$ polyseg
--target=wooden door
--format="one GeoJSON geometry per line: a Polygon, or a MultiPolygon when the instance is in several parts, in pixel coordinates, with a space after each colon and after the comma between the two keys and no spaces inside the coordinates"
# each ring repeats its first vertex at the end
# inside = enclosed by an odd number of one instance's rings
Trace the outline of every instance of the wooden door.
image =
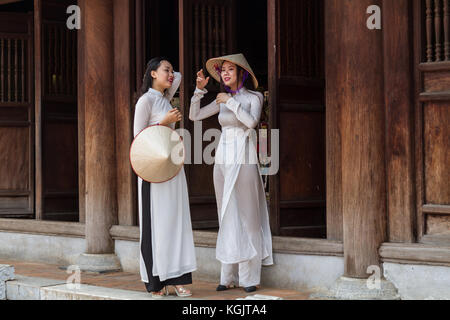
{"type": "Polygon", "coordinates": [[[32,92],[33,70],[33,49],[32,40],[33,34],[32,15],[23,13],[8,13],[0,12],[0,217],[32,217],[34,208],[34,109],[32,92]]]}
{"type": "Polygon", "coordinates": [[[324,38],[324,0],[268,0],[269,71],[269,89],[271,109],[271,128],[280,130],[280,170],[278,175],[271,178],[270,184],[271,208],[271,226],[273,234],[285,236],[326,238],[326,207],[325,120],[324,38]]]}
{"type": "MultiPolygon", "coordinates": [[[[183,125],[190,133],[194,142],[194,124],[189,119],[189,110],[190,100],[195,89],[196,72],[203,68],[206,76],[207,74],[205,63],[210,58],[230,54],[235,51],[235,30],[236,0],[179,0],[180,22],[180,68],[184,77],[182,89],[180,95],[180,102],[184,115],[183,125]]],[[[191,208],[192,223],[194,229],[213,229],[218,227],[217,208],[214,190],[213,177],[213,165],[209,165],[202,163],[185,166],[188,183],[191,208]]],[[[210,92],[202,100],[202,106],[211,103],[219,91],[219,85],[212,78],[206,89],[210,92]]],[[[216,116],[206,120],[202,121],[202,129],[200,133],[203,138],[203,133],[210,128],[221,129],[216,116]]],[[[191,156],[194,164],[194,143],[192,143],[191,156]]],[[[202,145],[202,150],[212,142],[206,140],[202,145]]]]}
{"type": "Polygon", "coordinates": [[[42,48],[41,57],[42,69],[41,73],[42,101],[41,129],[42,133],[42,193],[43,219],[48,220],[71,221],[78,221],[78,150],[77,81],[77,30],[69,30],[66,25],[66,9],[73,1],[42,0],[42,48]]]}

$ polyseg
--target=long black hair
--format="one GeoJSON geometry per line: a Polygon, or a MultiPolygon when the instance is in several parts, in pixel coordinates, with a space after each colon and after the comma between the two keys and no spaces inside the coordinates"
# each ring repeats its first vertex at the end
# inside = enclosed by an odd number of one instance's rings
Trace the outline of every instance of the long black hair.
{"type": "Polygon", "coordinates": [[[168,61],[168,59],[164,57],[155,57],[150,60],[147,65],[146,71],[143,79],[143,83],[141,89],[141,95],[144,95],[153,85],[153,79],[151,75],[151,71],[156,71],[161,65],[162,61],[168,61]]]}

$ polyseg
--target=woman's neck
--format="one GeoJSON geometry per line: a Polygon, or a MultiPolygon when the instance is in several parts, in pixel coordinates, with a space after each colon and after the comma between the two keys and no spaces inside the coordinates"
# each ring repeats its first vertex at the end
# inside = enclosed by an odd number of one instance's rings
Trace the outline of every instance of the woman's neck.
{"type": "Polygon", "coordinates": [[[240,88],[242,84],[242,82],[238,83],[240,84],[237,83],[233,84],[230,88],[232,96],[236,95],[238,90],[238,88],[240,88]]]}
{"type": "Polygon", "coordinates": [[[152,89],[153,89],[160,92],[161,94],[165,94],[164,93],[165,90],[157,85],[154,84],[152,87],[152,89]]]}

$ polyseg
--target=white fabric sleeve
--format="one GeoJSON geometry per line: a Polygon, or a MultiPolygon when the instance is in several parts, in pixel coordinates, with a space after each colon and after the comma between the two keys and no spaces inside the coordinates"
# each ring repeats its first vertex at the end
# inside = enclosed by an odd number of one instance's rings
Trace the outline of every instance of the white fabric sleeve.
{"type": "Polygon", "coordinates": [[[251,107],[249,111],[242,108],[240,102],[239,102],[233,98],[230,98],[225,105],[235,114],[237,119],[247,127],[250,129],[255,129],[259,123],[262,112],[262,107],[263,99],[259,93],[256,95],[258,96],[251,99],[251,107]]]}
{"type": "Polygon", "coordinates": [[[210,117],[220,112],[220,105],[217,104],[215,100],[208,105],[200,108],[200,104],[201,100],[208,91],[205,89],[201,90],[197,88],[196,89],[193,96],[191,99],[191,103],[189,117],[190,121],[200,121],[210,117]]]}
{"type": "Polygon", "coordinates": [[[164,95],[169,101],[170,102],[174,96],[178,89],[181,83],[182,78],[182,74],[178,72],[174,72],[174,80],[172,85],[171,88],[167,89],[167,90],[164,95]]]}
{"type": "Polygon", "coordinates": [[[148,127],[151,115],[152,103],[151,99],[146,95],[143,95],[138,101],[136,105],[135,111],[134,122],[134,137],[135,137],[143,130],[148,127]]]}

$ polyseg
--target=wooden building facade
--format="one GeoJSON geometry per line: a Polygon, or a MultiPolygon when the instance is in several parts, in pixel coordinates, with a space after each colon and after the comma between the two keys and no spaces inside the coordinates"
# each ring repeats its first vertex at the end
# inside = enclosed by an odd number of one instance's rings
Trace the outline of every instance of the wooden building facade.
{"type": "MultiPolygon", "coordinates": [[[[450,2],[446,0],[270,0],[247,1],[227,0],[27,0],[0,2],[0,230],[82,236],[87,240],[87,253],[114,253],[114,239],[135,239],[138,234],[136,178],[131,169],[128,157],[131,142],[134,111],[147,61],[154,56],[165,55],[184,76],[177,102],[185,115],[181,125],[193,133],[194,127],[188,118],[189,102],[195,87],[195,75],[208,58],[243,51],[252,66],[267,97],[267,121],[270,129],[280,129],[280,171],[268,182],[268,197],[275,252],[344,256],[347,277],[367,278],[367,267],[384,261],[413,262],[450,266],[450,187],[449,183],[450,73],[450,2]],[[68,30],[66,8],[74,4],[81,8],[81,30],[68,30]],[[377,5],[381,8],[382,30],[369,30],[367,7],[377,5]]],[[[214,232],[218,226],[211,165],[187,165],[186,170],[197,246],[214,246],[214,232]]],[[[215,118],[203,122],[203,130],[220,126],[215,118]]],[[[207,100],[212,101],[219,88],[211,82],[207,100]]]]}

